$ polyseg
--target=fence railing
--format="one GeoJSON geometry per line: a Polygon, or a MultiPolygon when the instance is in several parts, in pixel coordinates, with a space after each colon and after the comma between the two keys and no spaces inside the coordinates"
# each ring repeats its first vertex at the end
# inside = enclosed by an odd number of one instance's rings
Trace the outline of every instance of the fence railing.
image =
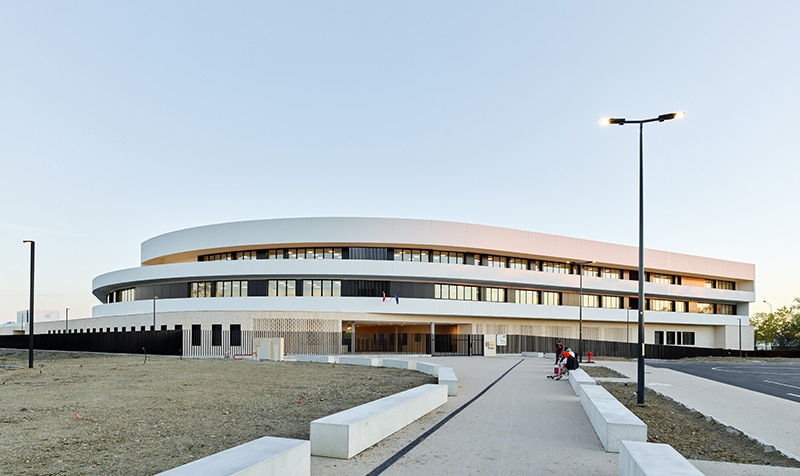
{"type": "MultiPolygon", "coordinates": [[[[285,354],[300,354],[333,355],[351,352],[352,341],[339,332],[294,332],[185,330],[170,330],[80,333],[60,334],[34,334],[34,349],[85,352],[95,352],[191,356],[202,357],[224,357],[251,356],[254,350],[253,343],[266,338],[283,337],[285,354]]],[[[431,354],[430,334],[390,334],[362,334],[356,336],[356,353],[431,354]]],[[[677,359],[691,357],[740,356],[739,350],[667,345],[645,344],[645,357],[653,359],[677,359]]],[[[483,335],[435,335],[435,355],[483,355],[483,335]]],[[[555,352],[556,337],[506,335],[506,346],[496,346],[497,354],[517,354],[523,352],[555,352]]],[[[589,352],[598,357],[636,358],[638,354],[638,344],[633,343],[586,340],[582,342],[584,356],[589,352]]],[[[742,350],[742,357],[800,357],[800,351],[778,350],[742,350]]],[[[28,349],[29,335],[0,335],[0,348],[28,349]]],[[[561,338],[562,345],[578,352],[579,346],[578,339],[561,338]]]]}

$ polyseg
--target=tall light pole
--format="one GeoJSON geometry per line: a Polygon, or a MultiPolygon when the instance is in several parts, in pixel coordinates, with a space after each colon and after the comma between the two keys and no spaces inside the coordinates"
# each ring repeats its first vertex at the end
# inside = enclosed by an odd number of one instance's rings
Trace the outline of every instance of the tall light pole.
{"type": "Polygon", "coordinates": [[[33,368],[34,360],[34,281],[35,259],[35,242],[32,240],[24,240],[23,243],[28,243],[31,245],[30,250],[30,278],[29,309],[28,313],[29,321],[29,368],[33,368]]]}
{"type": "Polygon", "coordinates": [[[68,330],[68,323],[69,309],[71,309],[67,307],[66,310],[66,317],[65,330],[69,331],[68,330]]]}
{"type": "Polygon", "coordinates": [[[770,314],[774,313],[773,312],[773,308],[772,304],[768,302],[765,300],[762,301],[770,306],[770,314]]]}
{"type": "Polygon", "coordinates": [[[604,123],[621,125],[630,124],[639,124],[639,255],[638,278],[638,345],[637,400],[637,405],[644,405],[645,401],[644,394],[644,381],[645,377],[644,352],[645,345],[644,330],[644,281],[645,277],[644,270],[644,216],[643,167],[643,124],[653,122],[662,122],[684,116],[684,113],[670,113],[658,115],[658,117],[640,120],[630,120],[623,118],[609,118],[604,123]]]}
{"type": "Polygon", "coordinates": [[[576,263],[574,263],[578,265],[579,279],[579,346],[579,362],[582,363],[583,350],[582,325],[583,292],[583,266],[587,264],[591,264],[595,261],[585,261],[576,263]]]}
{"type": "Polygon", "coordinates": [[[152,330],[155,330],[156,320],[156,301],[158,298],[158,296],[154,296],[153,299],[153,319],[152,330]]]}

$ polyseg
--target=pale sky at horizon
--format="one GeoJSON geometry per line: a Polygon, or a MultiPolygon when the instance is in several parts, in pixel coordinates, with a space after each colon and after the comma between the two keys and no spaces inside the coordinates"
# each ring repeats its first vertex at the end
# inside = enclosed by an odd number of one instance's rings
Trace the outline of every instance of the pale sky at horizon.
{"type": "Polygon", "coordinates": [[[800,268],[796,242],[800,229],[795,213],[800,127],[800,1],[615,2],[367,2],[54,1],[22,2],[0,0],[0,155],[3,165],[0,224],[0,323],[16,320],[16,312],[28,308],[29,240],[36,240],[36,309],[70,310],[70,319],[89,316],[99,302],[91,293],[91,279],[103,273],[139,266],[141,242],[178,229],[232,221],[309,216],[372,216],[460,221],[637,246],[638,242],[638,126],[599,126],[601,117],[645,118],[685,110],[685,119],[645,125],[645,247],[756,264],[756,298],[750,313],[788,306],[800,295],[793,270],[800,268]]]}

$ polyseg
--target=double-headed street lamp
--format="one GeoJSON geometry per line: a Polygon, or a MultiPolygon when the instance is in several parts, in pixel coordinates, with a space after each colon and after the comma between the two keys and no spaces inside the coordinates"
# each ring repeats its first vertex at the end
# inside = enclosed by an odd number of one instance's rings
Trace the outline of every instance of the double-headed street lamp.
{"type": "Polygon", "coordinates": [[[34,280],[35,258],[35,242],[32,240],[24,240],[23,243],[27,243],[31,245],[30,252],[30,276],[29,299],[29,309],[28,313],[29,329],[29,368],[33,368],[34,358],[34,280]]]}
{"type": "Polygon", "coordinates": [[[616,124],[620,125],[631,124],[639,124],[639,255],[638,278],[638,346],[637,405],[644,405],[644,381],[645,377],[644,364],[644,349],[645,345],[644,330],[644,234],[643,225],[644,219],[643,194],[643,149],[642,140],[644,123],[661,122],[683,117],[685,113],[668,113],[652,118],[640,120],[630,120],[623,118],[612,118],[604,120],[604,124],[616,124]]]}

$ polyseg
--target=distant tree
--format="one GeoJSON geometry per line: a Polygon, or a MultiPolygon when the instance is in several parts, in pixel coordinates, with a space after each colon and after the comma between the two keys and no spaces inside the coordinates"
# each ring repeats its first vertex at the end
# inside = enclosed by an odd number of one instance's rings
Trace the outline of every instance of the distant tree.
{"type": "Polygon", "coordinates": [[[782,349],[795,349],[800,348],[800,298],[795,298],[792,305],[780,308],[776,312],[766,313],[756,313],[750,319],[750,323],[754,330],[755,338],[756,342],[774,345],[782,349]]]}

